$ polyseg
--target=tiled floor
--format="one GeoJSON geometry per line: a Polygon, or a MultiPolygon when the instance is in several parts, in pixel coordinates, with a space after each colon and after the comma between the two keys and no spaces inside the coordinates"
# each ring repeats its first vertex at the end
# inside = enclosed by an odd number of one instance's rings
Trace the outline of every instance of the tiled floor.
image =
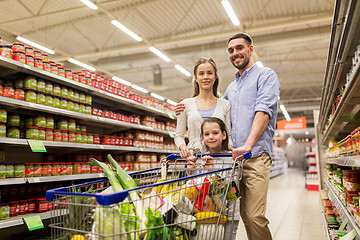
{"type": "MultiPolygon", "coordinates": [[[[270,180],[269,192],[268,192],[267,215],[266,215],[270,222],[269,226],[274,240],[317,240],[324,239],[323,227],[321,224],[321,218],[320,195],[318,191],[307,191],[305,188],[305,178],[302,170],[296,169],[287,169],[286,173],[270,180]]],[[[246,233],[243,225],[241,221],[237,236],[237,240],[247,240],[246,233]]]]}

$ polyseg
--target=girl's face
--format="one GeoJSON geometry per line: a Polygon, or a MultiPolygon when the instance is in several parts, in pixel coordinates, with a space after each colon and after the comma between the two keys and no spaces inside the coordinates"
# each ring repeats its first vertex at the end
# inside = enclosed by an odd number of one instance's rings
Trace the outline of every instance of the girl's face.
{"type": "Polygon", "coordinates": [[[219,152],[221,149],[222,141],[226,139],[226,131],[222,132],[218,123],[209,122],[203,125],[203,140],[205,144],[209,149],[209,150],[214,152],[219,152]]]}
{"type": "Polygon", "coordinates": [[[213,66],[209,63],[203,63],[198,66],[196,73],[196,77],[195,79],[199,86],[199,89],[212,89],[215,81],[215,72],[213,66]]]}

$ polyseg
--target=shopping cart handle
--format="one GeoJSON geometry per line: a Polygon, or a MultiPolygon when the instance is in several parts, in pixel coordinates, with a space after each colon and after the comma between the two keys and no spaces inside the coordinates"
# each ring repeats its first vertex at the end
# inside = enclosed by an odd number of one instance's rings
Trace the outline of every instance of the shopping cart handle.
{"type": "MultiPolygon", "coordinates": [[[[196,157],[204,156],[208,155],[214,157],[228,157],[232,156],[232,153],[230,152],[228,153],[224,153],[208,154],[197,154],[196,157]]],[[[179,154],[170,154],[172,155],[168,155],[167,158],[169,160],[174,160],[181,157],[179,154]]],[[[242,155],[245,159],[248,159],[252,157],[252,155],[251,151],[247,152],[242,155]]]]}

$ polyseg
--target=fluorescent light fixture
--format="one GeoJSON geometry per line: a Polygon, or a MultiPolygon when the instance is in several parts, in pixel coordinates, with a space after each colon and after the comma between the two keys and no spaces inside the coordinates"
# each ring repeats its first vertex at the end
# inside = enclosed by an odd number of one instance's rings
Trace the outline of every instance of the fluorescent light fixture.
{"type": "Polygon", "coordinates": [[[282,104],[281,103],[280,108],[283,112],[285,110],[285,106],[282,104]]]}
{"type": "Polygon", "coordinates": [[[261,61],[258,61],[254,63],[256,64],[260,67],[264,67],[264,66],[261,61]]]}
{"type": "Polygon", "coordinates": [[[17,36],[16,39],[27,44],[32,46],[36,48],[46,52],[50,54],[55,54],[55,51],[52,50],[43,46],[33,42],[27,39],[20,36],[17,36]]]}
{"type": "Polygon", "coordinates": [[[285,117],[287,121],[291,121],[291,117],[287,114],[286,116],[285,114],[285,117]]]}
{"type": "Polygon", "coordinates": [[[125,33],[131,37],[135,40],[140,42],[141,40],[142,42],[142,38],[137,35],[126,27],[116,20],[112,20],[111,23],[125,33]]]}
{"type": "Polygon", "coordinates": [[[175,68],[186,76],[189,77],[191,76],[191,73],[189,72],[181,66],[178,64],[177,65],[176,63],[175,68]]]}
{"type": "Polygon", "coordinates": [[[94,10],[97,10],[98,8],[96,5],[89,0],[80,0],[80,1],[90,8],[94,10]]]}
{"type": "Polygon", "coordinates": [[[305,135],[309,135],[309,131],[305,131],[305,135]]]}
{"type": "Polygon", "coordinates": [[[152,46],[148,48],[150,49],[149,50],[162,59],[167,62],[171,62],[171,59],[164,54],[156,48],[152,46]]]}
{"type": "Polygon", "coordinates": [[[91,71],[95,71],[96,70],[95,68],[91,66],[81,62],[72,58],[69,58],[68,60],[69,62],[79,66],[87,69],[91,71]]]}
{"type": "Polygon", "coordinates": [[[168,98],[167,103],[168,103],[175,106],[178,104],[176,102],[169,99],[168,98]]]}
{"type": "Polygon", "coordinates": [[[165,99],[164,97],[159,95],[155,93],[153,93],[149,94],[153,97],[162,101],[166,100],[165,99]]]}
{"type": "Polygon", "coordinates": [[[131,87],[139,91],[144,93],[148,93],[148,90],[145,89],[141,87],[134,84],[132,84],[131,87]]]}
{"type": "Polygon", "coordinates": [[[123,84],[127,86],[131,86],[133,84],[129,82],[118,77],[114,76],[113,75],[112,79],[123,84]]]}
{"type": "Polygon", "coordinates": [[[240,25],[240,22],[235,13],[229,1],[227,0],[222,0],[221,2],[226,12],[233,24],[233,25],[238,26],[240,25]]]}

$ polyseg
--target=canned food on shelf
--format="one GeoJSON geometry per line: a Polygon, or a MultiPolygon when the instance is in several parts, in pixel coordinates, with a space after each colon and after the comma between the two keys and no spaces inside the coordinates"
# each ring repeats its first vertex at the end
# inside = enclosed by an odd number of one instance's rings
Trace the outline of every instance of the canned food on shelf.
{"type": "Polygon", "coordinates": [[[3,94],[1,94],[5,97],[14,98],[14,89],[13,85],[9,84],[5,84],[3,90],[3,94]]]}
{"type": "Polygon", "coordinates": [[[12,59],[12,55],[13,51],[12,50],[12,46],[10,45],[0,45],[0,56],[6,57],[12,59]]]}
{"type": "Polygon", "coordinates": [[[14,98],[20,100],[24,100],[25,98],[25,92],[23,88],[19,87],[15,87],[14,94],[14,98]]]}

